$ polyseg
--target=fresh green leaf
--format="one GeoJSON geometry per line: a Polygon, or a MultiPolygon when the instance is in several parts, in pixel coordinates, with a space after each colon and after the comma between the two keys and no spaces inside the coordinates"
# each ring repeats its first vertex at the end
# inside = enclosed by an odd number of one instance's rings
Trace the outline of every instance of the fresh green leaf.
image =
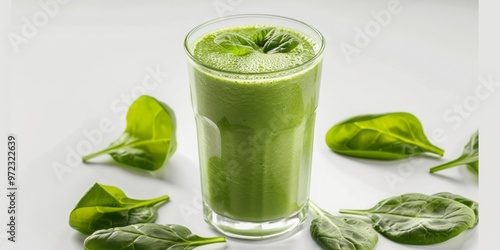
{"type": "Polygon", "coordinates": [[[311,222],[310,231],[311,235],[315,241],[325,249],[336,250],[373,250],[377,244],[378,236],[370,224],[356,218],[341,216],[334,216],[324,211],[311,202],[310,201],[310,206],[317,215],[317,217],[311,222]]]}
{"type": "Polygon", "coordinates": [[[258,46],[263,47],[269,39],[279,33],[278,29],[271,27],[262,27],[264,28],[259,28],[258,30],[254,32],[252,39],[258,46]]]}
{"type": "Polygon", "coordinates": [[[226,242],[224,237],[204,238],[194,234],[186,227],[178,225],[162,225],[147,223],[145,224],[138,224],[124,227],[120,227],[103,230],[98,231],[91,235],[84,241],[84,250],[190,250],[200,246],[216,243],[226,242]]]}
{"type": "Polygon", "coordinates": [[[475,215],[475,222],[473,226],[470,228],[472,228],[476,227],[479,222],[479,204],[476,202],[459,195],[454,194],[447,192],[442,192],[440,193],[435,194],[432,196],[436,196],[453,200],[465,205],[473,210],[475,215]]]}
{"type": "Polygon", "coordinates": [[[147,95],[143,95],[136,100],[130,107],[127,114],[127,126],[123,134],[107,148],[98,152],[83,157],[84,162],[95,157],[106,153],[110,154],[115,161],[134,167],[152,171],[157,170],[163,166],[164,162],[170,158],[176,150],[175,125],[175,121],[174,112],[166,105],[147,95]]]}
{"type": "Polygon", "coordinates": [[[271,37],[268,38],[262,48],[263,52],[270,54],[281,53],[285,53],[290,51],[300,44],[301,40],[297,37],[289,33],[285,32],[274,32],[271,37]]]}
{"type": "Polygon", "coordinates": [[[167,195],[148,200],[139,200],[128,198],[123,191],[116,187],[103,185],[96,183],[81,199],[71,213],[69,222],[71,227],[85,234],[90,234],[98,230],[140,223],[152,222],[156,220],[157,216],[157,209],[170,198],[167,195]]]}
{"type": "Polygon", "coordinates": [[[333,151],[337,153],[356,157],[383,160],[391,160],[409,157],[429,152],[442,156],[444,151],[429,142],[424,133],[420,122],[414,115],[407,113],[389,113],[377,115],[367,115],[357,116],[344,121],[332,127],[328,132],[326,136],[326,143],[333,151]]]}
{"type": "Polygon", "coordinates": [[[235,55],[239,55],[239,56],[248,54],[260,49],[265,53],[269,54],[280,53],[285,53],[290,51],[300,44],[301,40],[296,36],[290,33],[280,31],[276,28],[270,27],[265,27],[259,29],[254,32],[251,39],[233,32],[225,32],[220,34],[215,37],[214,42],[235,55]]]}
{"type": "Polygon", "coordinates": [[[466,165],[477,174],[479,174],[479,133],[477,130],[471,137],[469,141],[465,146],[462,155],[456,159],[441,165],[431,168],[429,172],[433,173],[449,168],[462,165],[466,165]]]}
{"type": "Polygon", "coordinates": [[[257,47],[257,46],[252,40],[248,38],[232,32],[226,32],[222,33],[215,37],[214,42],[224,48],[228,51],[236,55],[245,55],[253,52],[257,47]]]}
{"type": "Polygon", "coordinates": [[[426,245],[440,243],[448,240],[458,235],[464,231],[472,227],[476,221],[476,217],[473,210],[467,206],[461,203],[451,199],[421,194],[406,194],[400,196],[389,198],[380,202],[373,208],[366,210],[340,210],[340,213],[368,216],[372,221],[374,229],[389,239],[396,242],[414,245],[426,245]]]}

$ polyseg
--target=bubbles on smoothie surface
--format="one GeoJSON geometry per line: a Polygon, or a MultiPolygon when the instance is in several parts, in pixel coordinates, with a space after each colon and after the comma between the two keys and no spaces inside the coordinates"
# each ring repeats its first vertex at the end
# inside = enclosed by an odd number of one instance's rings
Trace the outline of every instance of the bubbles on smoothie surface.
{"type": "Polygon", "coordinates": [[[268,27],[266,26],[257,26],[242,26],[219,30],[208,34],[195,43],[193,53],[195,58],[206,65],[217,69],[241,73],[262,73],[283,70],[298,66],[306,62],[315,56],[317,50],[315,42],[310,38],[298,32],[292,30],[275,27],[282,32],[287,32],[295,36],[300,39],[301,43],[288,52],[282,53],[266,54],[261,49],[257,49],[251,53],[244,55],[236,55],[214,42],[216,36],[225,32],[232,32],[248,38],[252,38],[252,34],[261,27],[268,27]]]}

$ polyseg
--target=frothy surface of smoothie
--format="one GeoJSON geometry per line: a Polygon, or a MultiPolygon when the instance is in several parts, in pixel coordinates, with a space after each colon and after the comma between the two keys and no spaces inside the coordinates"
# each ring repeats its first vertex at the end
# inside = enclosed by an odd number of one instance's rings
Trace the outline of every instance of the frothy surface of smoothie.
{"type": "Polygon", "coordinates": [[[245,37],[251,38],[253,33],[264,26],[244,26],[220,30],[216,32],[207,35],[195,44],[194,55],[198,60],[206,65],[216,69],[241,73],[259,73],[272,72],[289,69],[303,64],[313,58],[316,53],[316,44],[309,38],[304,35],[293,31],[276,28],[282,32],[287,32],[294,35],[301,40],[301,43],[291,51],[286,53],[281,53],[267,54],[258,49],[253,53],[241,56],[230,53],[224,48],[214,42],[215,37],[220,34],[226,32],[231,32],[236,33],[245,37]]]}

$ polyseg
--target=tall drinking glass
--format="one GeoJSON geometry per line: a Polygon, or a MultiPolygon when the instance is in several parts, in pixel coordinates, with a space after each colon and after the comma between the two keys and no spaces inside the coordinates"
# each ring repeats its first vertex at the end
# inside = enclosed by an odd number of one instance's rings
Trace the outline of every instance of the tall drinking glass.
{"type": "Polygon", "coordinates": [[[290,18],[268,15],[240,15],[217,19],[197,26],[187,35],[184,46],[188,56],[191,93],[191,98],[197,126],[199,161],[201,174],[204,214],[206,222],[228,236],[250,239],[260,239],[279,235],[292,230],[303,222],[307,216],[309,193],[315,112],[318,102],[322,57],[325,41],[320,32],[307,24],[290,18]],[[248,45],[248,39],[256,43],[246,47],[237,46],[248,45]],[[287,42],[297,46],[287,47],[287,42]]]}

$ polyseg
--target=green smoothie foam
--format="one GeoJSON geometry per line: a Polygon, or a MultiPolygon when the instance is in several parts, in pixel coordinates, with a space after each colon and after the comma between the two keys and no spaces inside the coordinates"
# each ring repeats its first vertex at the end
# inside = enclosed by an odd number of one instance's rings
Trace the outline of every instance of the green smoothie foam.
{"type": "Polygon", "coordinates": [[[291,30],[280,29],[285,32],[289,32],[300,38],[301,43],[292,50],[286,53],[267,54],[258,50],[249,54],[241,56],[233,54],[214,42],[214,38],[222,32],[232,32],[249,37],[261,26],[242,26],[217,31],[206,35],[193,45],[193,55],[204,67],[192,67],[195,86],[192,91],[197,123],[201,170],[204,202],[217,214],[238,221],[260,222],[281,219],[299,212],[308,202],[315,111],[317,104],[321,65],[318,60],[310,61],[318,52],[317,44],[304,35],[291,30]]]}
{"type": "Polygon", "coordinates": [[[258,51],[242,56],[235,55],[229,52],[224,48],[214,42],[215,37],[219,34],[226,32],[231,32],[239,34],[246,37],[251,38],[253,33],[258,30],[262,26],[252,26],[248,27],[235,27],[218,31],[207,35],[195,45],[194,56],[201,62],[216,69],[241,73],[256,73],[273,72],[292,68],[303,64],[313,58],[316,53],[315,47],[316,45],[311,39],[299,33],[289,30],[283,31],[293,34],[302,41],[298,46],[291,51],[286,53],[280,53],[268,54],[258,51]]]}

